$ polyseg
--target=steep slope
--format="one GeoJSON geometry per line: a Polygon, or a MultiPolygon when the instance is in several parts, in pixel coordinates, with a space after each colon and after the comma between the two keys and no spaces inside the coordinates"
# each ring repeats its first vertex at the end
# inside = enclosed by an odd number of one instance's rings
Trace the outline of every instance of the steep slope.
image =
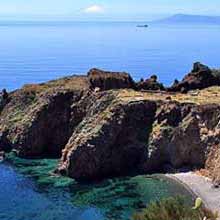
{"type": "Polygon", "coordinates": [[[207,155],[213,144],[219,142],[219,134],[218,125],[220,117],[220,106],[217,104],[207,104],[202,98],[202,94],[210,92],[204,91],[191,103],[186,101],[192,99],[191,95],[177,95],[167,99],[166,93],[160,93],[152,95],[135,92],[131,90],[122,90],[117,93],[109,92],[95,103],[73,134],[65,148],[63,154],[58,171],[63,174],[70,176],[79,180],[86,179],[96,179],[111,175],[124,175],[135,171],[139,173],[150,173],[158,171],[160,172],[169,169],[169,171],[177,169],[186,168],[191,169],[204,167],[207,159],[207,155]],[[111,102],[103,101],[109,96],[111,96],[111,102]],[[104,103],[105,108],[100,110],[101,103],[104,103]]]}
{"type": "MultiPolygon", "coordinates": [[[[196,169],[205,168],[209,171],[209,175],[218,183],[220,178],[219,171],[220,129],[220,86],[209,87],[218,83],[219,72],[215,72],[202,64],[196,63],[191,73],[184,77],[183,81],[173,86],[171,92],[165,91],[148,91],[136,92],[137,87],[128,74],[107,72],[94,69],[89,72],[88,76],[73,76],[37,85],[26,85],[22,89],[12,92],[3,100],[0,112],[0,151],[16,151],[18,156],[27,158],[48,157],[61,157],[60,164],[56,171],[63,175],[67,175],[78,180],[91,179],[91,180],[118,175],[125,175],[133,173],[148,173],[168,171],[175,171],[179,169],[196,169]]],[[[153,76],[150,81],[155,83],[157,79],[153,76]]]]}
{"type": "Polygon", "coordinates": [[[15,91],[9,95],[9,101],[0,113],[0,118],[1,122],[0,127],[1,136],[0,143],[1,150],[6,150],[15,149],[19,156],[26,157],[41,157],[45,155],[54,156],[60,155],[62,147],[67,143],[68,139],[71,135],[73,129],[77,123],[78,118],[74,123],[71,123],[71,118],[73,118],[72,104],[80,100],[83,95],[85,89],[88,88],[87,78],[83,77],[70,77],[62,79],[56,81],[52,81],[45,84],[35,85],[26,85],[20,90],[15,91]]]}

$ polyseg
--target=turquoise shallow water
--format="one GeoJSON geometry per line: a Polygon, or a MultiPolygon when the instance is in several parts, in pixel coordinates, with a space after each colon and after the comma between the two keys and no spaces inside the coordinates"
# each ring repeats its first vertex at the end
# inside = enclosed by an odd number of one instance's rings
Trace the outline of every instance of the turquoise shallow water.
{"type": "Polygon", "coordinates": [[[144,176],[127,177],[108,179],[98,183],[93,183],[79,184],[68,178],[58,177],[54,176],[50,173],[57,164],[58,160],[26,160],[13,158],[13,161],[7,162],[0,164],[0,219],[3,220],[90,220],[128,220],[134,212],[142,208],[151,201],[165,197],[177,195],[185,195],[190,202],[191,197],[183,187],[175,183],[163,178],[155,178],[144,176]]]}

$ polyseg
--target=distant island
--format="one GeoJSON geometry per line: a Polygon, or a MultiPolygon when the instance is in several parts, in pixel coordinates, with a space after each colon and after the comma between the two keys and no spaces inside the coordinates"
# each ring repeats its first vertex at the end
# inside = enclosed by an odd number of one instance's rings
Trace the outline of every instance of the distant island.
{"type": "Polygon", "coordinates": [[[172,24],[177,23],[179,24],[184,23],[192,23],[199,24],[197,23],[204,24],[219,24],[220,26],[220,16],[213,16],[197,15],[179,14],[178,14],[159,20],[153,21],[153,23],[168,23],[172,24]]]}

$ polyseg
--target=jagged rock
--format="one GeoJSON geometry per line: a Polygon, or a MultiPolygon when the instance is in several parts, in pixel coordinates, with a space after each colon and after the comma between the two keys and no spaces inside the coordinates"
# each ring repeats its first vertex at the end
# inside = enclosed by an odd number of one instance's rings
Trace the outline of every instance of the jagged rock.
{"type": "Polygon", "coordinates": [[[157,81],[157,77],[158,76],[154,75],[150,77],[151,78],[144,81],[143,79],[139,82],[136,84],[136,89],[140,91],[141,90],[165,90],[165,89],[162,83],[160,83],[157,81]]]}
{"type": "Polygon", "coordinates": [[[184,77],[182,81],[178,83],[177,81],[175,82],[173,86],[168,89],[169,91],[178,92],[187,92],[190,90],[199,89],[203,89],[212,86],[216,85],[220,85],[220,82],[218,78],[214,76],[211,69],[208,67],[198,62],[196,63],[194,63],[192,71],[184,77]]]}
{"type": "Polygon", "coordinates": [[[19,156],[24,157],[40,157],[49,155],[50,157],[54,157],[59,156],[63,147],[67,142],[72,133],[70,121],[71,115],[71,106],[73,99],[74,94],[71,92],[63,92],[59,93],[55,93],[51,95],[43,95],[37,102],[35,106],[28,116],[27,122],[20,126],[16,133],[16,138],[14,141],[14,147],[17,151],[19,156]]]}
{"type": "Polygon", "coordinates": [[[133,80],[129,74],[124,72],[110,72],[97,69],[92,69],[88,72],[88,76],[90,84],[92,89],[98,88],[101,90],[122,89],[125,88],[134,88],[135,84],[133,80]]]}
{"type": "Polygon", "coordinates": [[[205,167],[208,172],[208,176],[212,179],[214,188],[218,188],[220,185],[220,146],[218,145],[213,145],[211,149],[210,150],[209,154],[208,154],[206,162],[205,167]]]}
{"type": "Polygon", "coordinates": [[[129,174],[133,170],[137,170],[147,152],[146,144],[147,144],[149,132],[153,121],[156,108],[156,104],[150,101],[124,102],[117,103],[117,100],[115,96],[114,104],[105,102],[106,97],[104,97],[97,102],[100,103],[104,102],[106,107],[100,112],[99,105],[94,106],[94,108],[85,119],[81,123],[79,127],[73,134],[64,150],[60,166],[58,170],[62,173],[65,173],[69,176],[79,180],[86,179],[95,179],[113,175],[129,174]]]}
{"type": "Polygon", "coordinates": [[[83,109],[79,109],[76,111],[73,104],[78,102],[83,97],[84,91],[87,85],[86,79],[83,77],[69,77],[71,78],[66,78],[55,81],[48,82],[47,84],[33,85],[29,85],[10,94],[10,102],[5,105],[0,115],[0,133],[2,134],[0,137],[0,146],[3,150],[7,149],[16,149],[18,156],[28,158],[42,157],[46,156],[51,157],[57,157],[61,155],[62,148],[65,146],[75,127],[83,118],[83,109]]]}
{"type": "Polygon", "coordinates": [[[176,168],[180,168],[184,166],[199,168],[204,166],[205,156],[205,147],[201,140],[200,136],[200,132],[198,120],[196,118],[192,117],[189,115],[188,117],[184,119],[180,126],[174,130],[172,137],[169,144],[168,149],[170,159],[169,159],[172,166],[176,168]]]}
{"type": "MultiPolygon", "coordinates": [[[[9,99],[0,112],[0,151],[15,150],[18,155],[25,158],[40,157],[58,157],[63,153],[57,172],[80,180],[85,179],[94,179],[106,177],[113,175],[127,175],[134,171],[138,173],[148,173],[164,171],[168,166],[170,170],[186,168],[195,168],[206,167],[215,182],[220,181],[219,169],[219,156],[212,160],[215,155],[219,155],[220,133],[220,107],[217,87],[201,91],[196,91],[197,95],[192,97],[191,93],[186,94],[162,92],[138,92],[131,89],[118,90],[117,88],[136,88],[129,75],[119,74],[94,70],[87,76],[73,76],[37,85],[27,85],[20,89],[9,94],[9,99]],[[115,88],[117,90],[103,91],[115,88]],[[206,94],[208,98],[202,96],[206,94]]],[[[207,67],[197,63],[192,72],[185,78],[190,87],[180,87],[185,90],[190,88],[194,85],[198,85],[195,81],[204,86],[206,78],[211,73],[207,67]]],[[[157,79],[154,75],[150,81],[157,84],[157,79]]],[[[177,87],[184,84],[175,82],[177,87]]]]}
{"type": "Polygon", "coordinates": [[[0,144],[0,151],[9,152],[11,152],[9,151],[13,148],[12,147],[9,140],[8,139],[7,134],[8,136],[8,132],[7,130],[3,132],[0,132],[0,141],[1,139],[0,144]]]}
{"type": "Polygon", "coordinates": [[[0,94],[0,113],[4,107],[9,101],[9,96],[7,91],[5,90],[7,89],[3,89],[1,93],[0,94]]]}
{"type": "MultiPolygon", "coordinates": [[[[164,171],[164,166],[166,167],[169,165],[172,169],[176,169],[181,167],[185,165],[185,161],[191,161],[191,155],[186,152],[192,150],[188,142],[193,141],[195,137],[190,137],[193,139],[185,139],[185,136],[191,135],[192,128],[194,124],[189,123],[186,119],[190,114],[195,106],[191,104],[179,104],[181,103],[171,101],[171,102],[160,104],[158,107],[153,126],[152,131],[150,135],[148,146],[148,157],[143,166],[145,171],[149,172],[160,171],[164,171]],[[179,144],[179,139],[182,139],[181,144],[179,144]]],[[[192,164],[189,163],[189,165],[196,166],[196,163],[192,164]]],[[[193,117],[189,119],[193,119],[193,117]]]]}
{"type": "Polygon", "coordinates": [[[204,167],[206,160],[207,147],[210,142],[210,138],[202,136],[201,131],[203,125],[210,129],[215,129],[218,123],[216,120],[217,114],[210,115],[212,111],[218,112],[219,106],[205,105],[198,106],[194,104],[179,103],[172,101],[166,102],[144,101],[134,101],[122,102],[113,96],[113,101],[106,104],[105,100],[106,96],[103,96],[91,110],[90,114],[87,115],[73,134],[64,150],[58,172],[80,180],[85,179],[93,179],[102,178],[106,176],[127,174],[127,171],[136,171],[140,173],[162,172],[168,165],[174,169],[189,168],[199,168],[204,167]],[[103,101],[105,108],[101,110],[98,108],[103,101]],[[211,122],[206,121],[209,117],[211,122]]]}

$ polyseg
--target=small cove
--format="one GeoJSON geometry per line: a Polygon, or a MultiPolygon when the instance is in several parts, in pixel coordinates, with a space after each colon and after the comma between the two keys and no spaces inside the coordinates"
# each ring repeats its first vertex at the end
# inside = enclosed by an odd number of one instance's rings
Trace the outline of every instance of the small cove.
{"type": "Polygon", "coordinates": [[[64,220],[70,219],[79,220],[128,220],[134,212],[139,210],[150,202],[161,198],[178,195],[185,195],[187,200],[191,201],[191,195],[187,192],[185,188],[177,183],[165,178],[146,176],[124,177],[107,179],[98,183],[90,183],[80,184],[69,178],[53,176],[50,172],[56,167],[58,160],[51,159],[29,160],[15,158],[10,156],[10,160],[0,164],[0,220],[64,220]]]}

